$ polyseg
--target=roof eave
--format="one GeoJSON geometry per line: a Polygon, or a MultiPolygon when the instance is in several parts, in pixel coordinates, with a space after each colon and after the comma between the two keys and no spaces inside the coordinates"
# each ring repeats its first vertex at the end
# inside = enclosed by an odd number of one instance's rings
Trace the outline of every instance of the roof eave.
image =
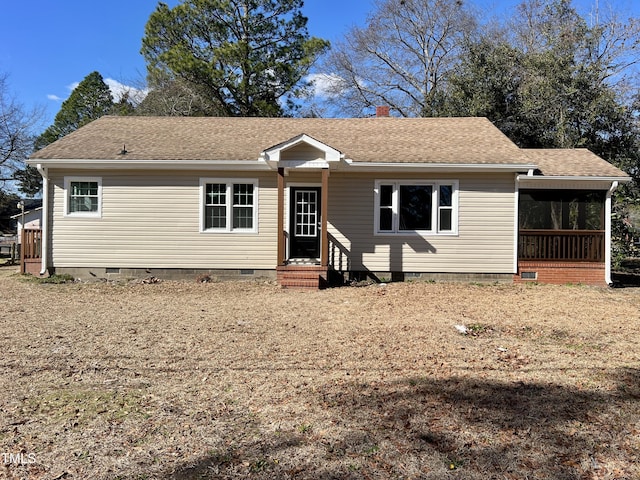
{"type": "Polygon", "coordinates": [[[494,163],[490,164],[452,163],[429,163],[425,162],[417,163],[391,162],[350,162],[348,166],[359,171],[374,172],[385,172],[403,170],[422,170],[434,172],[483,172],[487,173],[504,172],[516,173],[524,172],[538,167],[532,164],[498,164],[494,163]]]}
{"type": "Polygon", "coordinates": [[[166,159],[162,160],[154,159],[121,159],[99,160],[77,159],[44,159],[32,158],[26,161],[30,165],[34,166],[39,164],[45,167],[65,169],[66,168],[73,169],[100,170],[128,170],[145,169],[151,167],[160,170],[199,170],[214,167],[218,170],[270,170],[269,165],[263,160],[188,160],[166,159]]]}
{"type": "MultiPolygon", "coordinates": [[[[44,167],[65,169],[106,170],[126,170],[143,169],[151,167],[161,170],[170,170],[178,168],[182,170],[199,170],[205,168],[214,168],[220,170],[257,170],[261,171],[274,169],[272,164],[262,157],[256,160],[188,160],[166,159],[162,160],[152,159],[107,159],[101,160],[79,159],[48,159],[30,158],[27,163],[34,166],[39,164],[44,167]]],[[[418,163],[398,162],[357,162],[350,160],[341,159],[335,166],[342,164],[344,169],[352,169],[364,172],[387,172],[407,170],[415,171],[420,170],[435,172],[483,172],[487,173],[498,172],[524,172],[537,167],[532,164],[498,164],[432,163],[422,162],[418,163]]],[[[288,163],[286,167],[292,167],[288,163]]]]}
{"type": "Polygon", "coordinates": [[[521,183],[533,183],[541,181],[576,181],[607,182],[623,182],[625,183],[631,181],[631,177],[626,176],[566,176],[568,175],[560,176],[532,175],[518,175],[517,180],[521,183]]]}

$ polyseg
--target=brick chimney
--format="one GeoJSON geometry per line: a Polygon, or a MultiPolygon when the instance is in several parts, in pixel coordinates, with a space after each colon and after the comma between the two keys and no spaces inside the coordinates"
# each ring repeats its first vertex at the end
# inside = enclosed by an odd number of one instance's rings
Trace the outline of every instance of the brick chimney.
{"type": "Polygon", "coordinates": [[[390,107],[388,106],[377,106],[376,109],[376,117],[378,118],[389,117],[390,115],[390,107]]]}

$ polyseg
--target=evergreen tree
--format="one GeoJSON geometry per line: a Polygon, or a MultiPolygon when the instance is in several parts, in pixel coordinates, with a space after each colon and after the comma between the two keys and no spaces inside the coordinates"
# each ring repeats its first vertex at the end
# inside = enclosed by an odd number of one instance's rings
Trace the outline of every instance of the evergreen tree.
{"type": "Polygon", "coordinates": [[[0,233],[7,233],[15,230],[15,221],[10,218],[13,215],[19,213],[19,209],[17,208],[17,204],[20,199],[16,194],[4,192],[5,191],[0,190],[0,233]]]}
{"type": "Polygon", "coordinates": [[[121,116],[125,116],[134,115],[136,108],[131,98],[130,91],[127,90],[122,93],[119,101],[114,103],[111,109],[108,113],[114,115],[121,116]]]}
{"type": "Polygon", "coordinates": [[[559,0],[544,4],[534,0],[519,7],[523,23],[516,30],[515,39],[489,37],[467,44],[459,66],[451,79],[448,95],[448,115],[486,116],[516,143],[523,148],[588,148],[615,164],[620,165],[624,159],[635,158],[637,150],[636,134],[637,126],[631,106],[624,104],[622,95],[610,81],[616,62],[604,61],[606,57],[597,45],[613,42],[602,36],[606,29],[588,26],[572,7],[568,0],[559,0]]]}
{"type": "Polygon", "coordinates": [[[72,92],[68,99],[63,102],[60,110],[57,114],[52,125],[36,139],[35,148],[40,149],[85,125],[90,122],[112,112],[114,104],[110,90],[99,73],[95,71],[85,77],[72,92]]]}
{"type": "Polygon", "coordinates": [[[141,51],[147,62],[150,86],[155,89],[160,85],[180,88],[179,101],[171,105],[181,104],[186,97],[205,101],[204,113],[208,115],[241,116],[281,116],[284,112],[282,105],[293,108],[293,100],[306,86],[303,78],[317,57],[328,48],[328,42],[308,36],[306,27],[307,19],[301,14],[302,0],[185,0],[172,9],[162,2],[148,19],[141,51]]]}

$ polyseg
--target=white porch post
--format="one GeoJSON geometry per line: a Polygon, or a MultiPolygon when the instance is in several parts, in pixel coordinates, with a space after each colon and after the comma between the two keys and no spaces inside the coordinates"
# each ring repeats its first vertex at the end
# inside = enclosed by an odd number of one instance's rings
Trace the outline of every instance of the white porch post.
{"type": "Polygon", "coordinates": [[[610,188],[607,192],[605,203],[605,282],[610,285],[613,283],[611,277],[611,251],[612,243],[611,239],[612,229],[612,222],[611,218],[612,214],[612,194],[618,186],[618,181],[613,181],[610,188]]]}
{"type": "MultiPolygon", "coordinates": [[[[49,187],[48,170],[40,164],[37,164],[36,168],[41,175],[43,180],[43,197],[41,229],[41,268],[40,275],[46,275],[48,268],[48,249],[49,237],[48,233],[49,199],[49,187]]],[[[21,253],[23,250],[25,245],[21,245],[21,253]]]]}

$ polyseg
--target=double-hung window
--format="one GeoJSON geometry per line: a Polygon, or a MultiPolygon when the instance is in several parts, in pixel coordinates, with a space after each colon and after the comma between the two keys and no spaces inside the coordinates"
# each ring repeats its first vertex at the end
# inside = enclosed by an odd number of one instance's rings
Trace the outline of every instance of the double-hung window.
{"type": "Polygon", "coordinates": [[[379,234],[457,234],[457,204],[458,186],[457,181],[423,181],[401,180],[377,180],[375,186],[375,232],[379,234]]]}
{"type": "Polygon", "coordinates": [[[246,232],[253,233],[257,232],[257,209],[258,181],[251,179],[202,179],[201,184],[202,205],[201,224],[201,232],[246,232]]]}
{"type": "Polygon", "coordinates": [[[102,183],[101,178],[95,177],[65,177],[64,181],[65,195],[65,216],[101,217],[101,205],[102,183]]]}

